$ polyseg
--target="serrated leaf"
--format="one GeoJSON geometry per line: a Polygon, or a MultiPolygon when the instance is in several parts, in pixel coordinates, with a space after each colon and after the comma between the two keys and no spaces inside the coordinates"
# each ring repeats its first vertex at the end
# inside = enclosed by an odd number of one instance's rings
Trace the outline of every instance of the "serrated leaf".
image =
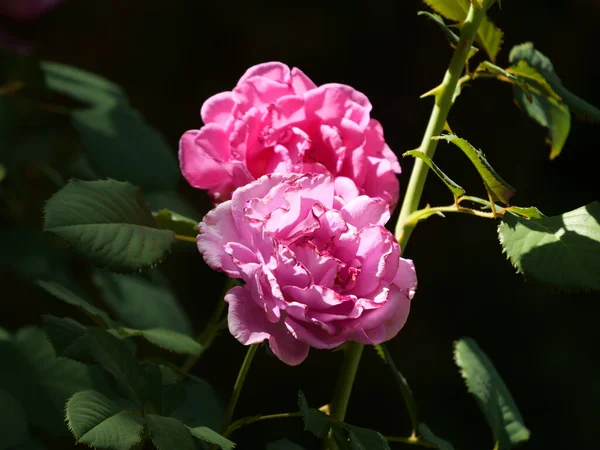
{"type": "Polygon", "coordinates": [[[45,230],[58,234],[66,240],[78,251],[96,263],[112,270],[131,271],[151,266],[161,261],[166,255],[174,241],[173,231],[158,229],[151,212],[143,200],[139,189],[129,184],[113,180],[91,181],[81,181],[73,180],[49,199],[45,207],[45,230]]]}
{"type": "Polygon", "coordinates": [[[520,61],[526,61],[528,65],[538,71],[546,81],[552,88],[563,100],[570,109],[577,114],[596,122],[600,122],[600,109],[588,103],[579,97],[573,94],[564,87],[561,80],[556,73],[553,65],[549,58],[534,48],[531,41],[512,47],[509,57],[510,64],[516,64],[520,61]]]}
{"type": "Polygon", "coordinates": [[[77,340],[86,334],[87,328],[74,320],[69,318],[61,318],[50,315],[43,315],[43,328],[56,352],[58,356],[70,357],[77,340]]]}
{"type": "Polygon", "coordinates": [[[173,411],[177,409],[184,401],[186,397],[186,392],[184,384],[180,382],[178,376],[170,369],[164,366],[152,364],[145,366],[145,370],[148,387],[147,391],[148,393],[146,401],[152,405],[153,413],[163,416],[172,416],[173,411]]]}
{"type": "Polygon", "coordinates": [[[152,269],[141,275],[122,275],[103,270],[95,270],[92,279],[102,294],[105,301],[112,306],[118,318],[128,326],[138,329],[147,329],[161,327],[176,331],[191,336],[193,332],[190,321],[183,310],[166,278],[156,270],[152,269]]]}
{"type": "Polygon", "coordinates": [[[389,450],[390,448],[385,438],[378,432],[374,430],[368,429],[347,424],[343,424],[348,432],[349,441],[351,450],[389,450]]]}
{"type": "Polygon", "coordinates": [[[100,393],[93,391],[77,392],[66,404],[66,418],[68,425],[78,442],[84,443],[99,449],[122,450],[128,450],[135,446],[141,441],[144,428],[144,419],[139,412],[123,410],[113,401],[100,393]]]}
{"type": "Polygon", "coordinates": [[[73,111],[71,115],[73,125],[83,145],[85,153],[94,169],[107,177],[130,182],[148,191],[157,190],[176,190],[181,177],[174,150],[170,148],[161,134],[147,123],[138,112],[124,104],[114,104],[105,107],[73,111]],[[144,165],[141,171],[142,160],[144,165]]]}
{"type": "Polygon", "coordinates": [[[164,328],[154,328],[143,330],[121,327],[119,331],[121,335],[129,337],[135,336],[139,336],[144,338],[153,344],[159,347],[176,353],[180,353],[192,355],[198,355],[202,350],[202,346],[189,336],[164,328]]]}
{"type": "Polygon", "coordinates": [[[183,383],[186,393],[185,399],[170,416],[177,418],[190,427],[206,426],[214,430],[218,430],[222,429],[225,419],[225,409],[224,404],[210,384],[203,380],[199,379],[194,382],[189,382],[183,383]]]}
{"type": "Polygon", "coordinates": [[[432,432],[426,424],[420,423],[418,429],[424,440],[428,441],[436,446],[438,450],[454,450],[454,447],[450,443],[445,440],[438,437],[432,432]]]}
{"type": "Polygon", "coordinates": [[[535,218],[540,219],[546,216],[542,213],[539,209],[535,207],[525,207],[511,206],[504,209],[507,211],[522,216],[526,218],[535,218]]]}
{"type": "Polygon", "coordinates": [[[298,405],[302,414],[305,426],[305,430],[309,431],[317,437],[324,438],[328,435],[330,427],[329,417],[324,413],[316,409],[310,408],[302,391],[299,391],[298,396],[298,405]]]}
{"type": "Polygon", "coordinates": [[[37,284],[50,294],[66,303],[76,307],[86,314],[96,323],[105,327],[112,326],[113,322],[105,312],[93,305],[89,299],[87,299],[84,293],[76,292],[77,287],[70,287],[64,284],[54,281],[37,280],[37,284]]]}
{"type": "Polygon", "coordinates": [[[443,135],[434,137],[431,139],[445,140],[459,147],[471,161],[479,173],[487,189],[494,198],[504,203],[508,204],[509,200],[517,191],[502,179],[491,166],[487,161],[482,152],[473,147],[469,142],[464,139],[460,138],[455,135],[443,135]]]}
{"type": "MultiPolygon", "coordinates": [[[[477,40],[484,49],[493,63],[499,51],[503,41],[503,32],[495,26],[487,17],[484,17],[478,30],[477,36],[477,40]]],[[[446,18],[454,21],[461,22],[466,19],[470,5],[470,0],[424,0],[431,8],[446,18]]]]}
{"type": "Polygon", "coordinates": [[[235,443],[224,437],[210,428],[201,426],[202,427],[189,428],[192,435],[200,439],[217,445],[224,450],[231,450],[235,447],[235,443]]]}
{"type": "MultiPolygon", "coordinates": [[[[443,19],[440,15],[432,13],[425,11],[419,11],[416,15],[427,17],[439,26],[447,40],[448,40],[454,48],[459,42],[459,37],[451,30],[446,25],[443,19]]],[[[471,47],[467,60],[477,53],[479,49],[473,46],[471,47]]]]}
{"type": "Polygon", "coordinates": [[[159,450],[195,450],[195,443],[189,428],[177,419],[150,414],[145,416],[150,436],[155,446],[159,450]]]}
{"type": "Polygon", "coordinates": [[[7,391],[0,390],[0,423],[0,450],[6,450],[14,447],[28,437],[28,428],[26,415],[24,410],[18,401],[7,391]]]}
{"type": "Polygon", "coordinates": [[[96,372],[90,367],[69,359],[58,357],[43,331],[33,328],[25,328],[18,331],[14,337],[10,335],[0,342],[0,356],[3,368],[0,372],[0,385],[19,401],[26,413],[28,422],[52,435],[63,435],[68,433],[63,420],[64,403],[75,391],[95,388],[99,382],[96,372]]]}
{"type": "Polygon", "coordinates": [[[491,428],[499,450],[506,450],[519,443],[528,440],[530,436],[529,430],[525,427],[523,419],[515,403],[504,382],[487,356],[471,338],[458,340],[455,344],[454,357],[469,390],[475,397],[491,428]]]}
{"type": "Polygon", "coordinates": [[[498,230],[500,240],[510,260],[519,272],[542,283],[566,289],[600,290],[600,202],[593,202],[587,205],[558,216],[528,219],[511,214],[505,214],[498,230]]]}
{"type": "Polygon", "coordinates": [[[457,198],[465,194],[465,190],[451,179],[423,152],[419,150],[411,150],[406,152],[401,156],[412,156],[420,159],[424,161],[427,165],[444,183],[451,191],[455,198],[457,198]]]}
{"type": "Polygon", "coordinates": [[[159,211],[153,213],[155,219],[159,228],[170,230],[179,235],[191,237],[196,237],[199,233],[198,229],[199,223],[182,215],[166,209],[162,209],[159,211]]]}
{"type": "Polygon", "coordinates": [[[506,70],[488,61],[483,61],[479,65],[475,71],[475,75],[480,72],[485,72],[497,75],[505,78],[522,89],[528,101],[532,102],[532,95],[529,86],[525,81],[506,70]]]}
{"type": "Polygon", "coordinates": [[[569,135],[571,118],[569,109],[560,97],[537,70],[529,66],[526,61],[522,60],[515,65],[506,70],[520,79],[528,85],[528,94],[515,86],[513,90],[517,104],[522,109],[534,120],[548,129],[551,150],[550,159],[554,159],[560,154],[569,135]]]}

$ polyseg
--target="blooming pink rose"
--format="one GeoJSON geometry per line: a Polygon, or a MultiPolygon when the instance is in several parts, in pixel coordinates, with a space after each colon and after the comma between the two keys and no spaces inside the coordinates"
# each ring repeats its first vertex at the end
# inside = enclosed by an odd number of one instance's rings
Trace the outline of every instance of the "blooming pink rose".
{"type": "Polygon", "coordinates": [[[231,289],[225,298],[229,305],[228,321],[230,332],[243,344],[255,344],[268,339],[270,347],[276,356],[288,365],[297,365],[305,359],[310,348],[331,349],[347,341],[355,341],[366,344],[381,343],[394,337],[405,324],[417,283],[413,262],[400,257],[400,248],[394,236],[383,226],[390,216],[387,202],[362,195],[352,199],[339,209],[334,209],[334,185],[331,175],[311,173],[303,175],[274,173],[266,175],[234,192],[231,200],[222,203],[206,215],[200,226],[198,247],[208,265],[235,278],[241,278],[246,284],[231,289]]]}
{"type": "Polygon", "coordinates": [[[48,10],[56,6],[64,0],[0,0],[0,16],[6,17],[16,21],[26,22],[30,22],[36,19],[48,10]]]}
{"type": "Polygon", "coordinates": [[[394,207],[398,199],[399,185],[395,174],[400,172],[399,161],[384,141],[382,125],[370,117],[371,105],[366,96],[349,86],[340,84],[326,84],[318,87],[301,71],[278,62],[268,62],[249,68],[231,92],[220,93],[208,99],[202,106],[201,116],[205,125],[199,130],[189,130],[181,137],[179,153],[181,169],[185,177],[192,186],[207,190],[217,202],[229,199],[234,190],[265,174],[278,172],[287,173],[330,172],[335,178],[336,190],[341,198],[349,199],[363,194],[373,197],[379,197],[394,207]]]}

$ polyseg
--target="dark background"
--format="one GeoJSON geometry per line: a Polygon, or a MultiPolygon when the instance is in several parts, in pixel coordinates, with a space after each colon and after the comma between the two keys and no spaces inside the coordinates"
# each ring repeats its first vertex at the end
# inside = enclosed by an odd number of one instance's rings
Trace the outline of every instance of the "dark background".
{"type": "MultiPolygon", "coordinates": [[[[434,24],[415,14],[425,6],[419,0],[320,2],[138,0],[68,1],[32,25],[15,30],[34,40],[34,55],[87,69],[120,84],[149,122],[163,133],[176,152],[178,139],[185,130],[200,127],[199,108],[211,94],[231,89],[247,67],[263,61],[278,60],[300,68],[318,84],[341,81],[367,94],[374,106],[372,115],[382,123],[388,144],[398,155],[419,145],[433,101],[418,97],[440,82],[452,51],[434,24]]],[[[463,336],[473,336],[492,359],[508,385],[533,435],[526,449],[597,449],[598,405],[600,401],[598,294],[561,294],[523,280],[503,256],[493,222],[466,216],[449,216],[445,219],[434,217],[418,226],[405,256],[415,260],[420,283],[407,326],[390,344],[396,363],[413,387],[422,420],[458,449],[493,449],[491,432],[463,384],[452,359],[452,342],[463,336]]],[[[514,104],[510,85],[482,79],[463,91],[448,118],[453,131],[483,150],[498,172],[518,190],[514,204],[538,206],[548,216],[567,211],[598,199],[597,125],[573,120],[570,137],[560,158],[550,162],[545,130],[526,117],[514,104]]],[[[489,14],[506,35],[497,64],[507,66],[511,46],[530,40],[551,59],[565,86],[591,103],[600,106],[598,45],[600,41],[600,3],[594,0],[506,1],[489,14]]],[[[251,369],[238,409],[239,416],[296,410],[296,393],[300,387],[314,406],[329,402],[342,354],[314,350],[303,365],[291,369],[261,350],[251,369]]],[[[368,347],[361,363],[347,417],[349,423],[374,428],[387,435],[407,436],[410,431],[408,416],[390,373],[368,347]]],[[[199,332],[209,315],[224,281],[208,269],[199,254],[193,251],[177,251],[163,265],[199,332]]],[[[4,269],[0,324],[10,329],[38,322],[41,313],[58,313],[39,291],[30,288],[4,269]]],[[[245,349],[225,334],[193,370],[211,382],[224,398],[228,397],[245,349]]],[[[240,448],[263,448],[264,443],[289,434],[301,443],[301,422],[292,419],[275,423],[259,423],[239,431],[235,436],[240,448]]],[[[452,146],[440,145],[435,161],[474,196],[485,194],[474,168],[452,146]]],[[[430,177],[422,203],[447,204],[452,200],[442,183],[430,177]]],[[[206,196],[181,182],[181,191],[204,213],[210,206],[206,196]]],[[[400,182],[404,190],[413,161],[405,159],[400,182]]]]}

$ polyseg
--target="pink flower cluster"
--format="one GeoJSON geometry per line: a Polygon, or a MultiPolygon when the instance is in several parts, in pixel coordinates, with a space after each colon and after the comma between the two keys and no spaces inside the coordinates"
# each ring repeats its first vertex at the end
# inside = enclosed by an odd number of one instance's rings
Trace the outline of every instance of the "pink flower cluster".
{"type": "Polygon", "coordinates": [[[345,85],[329,84],[318,87],[299,70],[273,61],[250,68],[232,91],[214,95],[203,106],[201,112],[205,127],[184,133],[180,145],[180,161],[183,174],[192,186],[208,190],[218,204],[201,222],[198,247],[208,265],[245,283],[231,289],[225,298],[229,305],[228,319],[230,332],[242,343],[248,345],[267,340],[274,354],[285,363],[295,365],[305,360],[310,347],[329,350],[350,340],[371,345],[393,338],[405,324],[417,283],[412,261],[401,258],[400,247],[392,234],[384,227],[397,200],[399,191],[396,175],[400,170],[397,158],[385,143],[381,126],[369,116],[371,105],[364,95],[345,85]]]}

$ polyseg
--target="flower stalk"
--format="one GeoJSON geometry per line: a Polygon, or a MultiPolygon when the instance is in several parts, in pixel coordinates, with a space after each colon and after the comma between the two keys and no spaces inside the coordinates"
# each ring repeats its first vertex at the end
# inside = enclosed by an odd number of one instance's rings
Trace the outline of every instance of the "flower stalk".
{"type": "MultiPolygon", "coordinates": [[[[438,141],[430,139],[441,133],[453,103],[453,97],[465,66],[470,49],[482,20],[485,16],[485,10],[479,2],[473,1],[461,29],[460,38],[442,82],[435,90],[435,103],[420,148],[432,160],[438,141]]],[[[401,209],[400,215],[396,227],[395,234],[404,252],[416,222],[406,220],[418,209],[429,168],[421,159],[416,159],[401,209]]],[[[331,405],[332,417],[340,422],[344,420],[351,390],[364,345],[356,343],[349,343],[345,351],[345,356],[344,360],[331,405]]],[[[327,443],[331,445],[331,437],[327,443]]]]}

